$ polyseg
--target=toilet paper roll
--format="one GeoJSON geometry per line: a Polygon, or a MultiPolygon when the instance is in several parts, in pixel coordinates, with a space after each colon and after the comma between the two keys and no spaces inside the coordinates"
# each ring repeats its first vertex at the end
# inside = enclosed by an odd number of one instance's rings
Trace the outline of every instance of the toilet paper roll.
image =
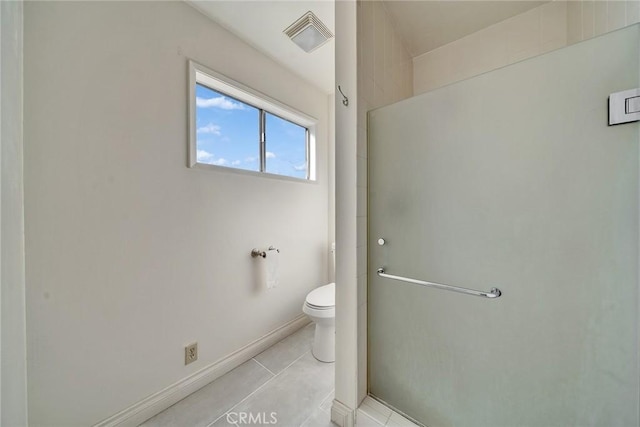
{"type": "Polygon", "coordinates": [[[266,253],[266,258],[265,281],[267,289],[272,289],[278,286],[279,282],[279,251],[276,249],[269,249],[266,253]]]}

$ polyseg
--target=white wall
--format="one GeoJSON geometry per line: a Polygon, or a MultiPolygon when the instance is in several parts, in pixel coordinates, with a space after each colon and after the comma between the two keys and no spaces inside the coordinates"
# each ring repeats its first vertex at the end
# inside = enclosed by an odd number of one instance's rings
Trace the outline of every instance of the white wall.
{"type": "Polygon", "coordinates": [[[598,35],[630,25],[634,23],[640,22],[640,0],[611,0],[607,1],[603,0],[583,0],[581,1],[568,1],[567,8],[567,43],[571,44],[582,40],[586,40],[598,35]]]}
{"type": "Polygon", "coordinates": [[[248,46],[183,2],[26,2],[25,9],[25,173],[29,410],[31,425],[87,425],[95,423],[210,364],[301,314],[301,306],[308,291],[328,280],[328,96],[248,46]],[[310,184],[223,172],[187,168],[187,63],[190,58],[320,120],[317,133],[318,182],[310,184]],[[258,260],[249,257],[250,249],[274,244],[281,249],[280,287],[268,292],[255,286],[254,273],[258,260]],[[199,341],[199,362],[183,366],[183,346],[193,341],[199,341]]]}
{"type": "Polygon", "coordinates": [[[413,89],[416,95],[440,87],[538,55],[583,40],[635,23],[640,21],[640,0],[586,1],[573,0],[567,1],[555,0],[486,28],[414,58],[413,89]]]}
{"type": "Polygon", "coordinates": [[[4,426],[23,426],[27,424],[25,303],[24,247],[23,153],[22,124],[22,96],[23,80],[22,73],[23,59],[22,55],[23,43],[23,3],[5,1],[0,3],[1,29],[0,38],[1,42],[0,73],[1,78],[0,91],[1,96],[0,145],[0,216],[1,220],[0,233],[0,258],[1,286],[0,291],[1,311],[1,364],[0,375],[1,379],[0,424],[4,426]]]}
{"type": "Polygon", "coordinates": [[[567,1],[553,1],[498,23],[414,58],[414,94],[418,94],[498,68],[566,45],[567,1]]]}
{"type": "Polygon", "coordinates": [[[358,5],[358,67],[359,95],[364,104],[360,105],[362,111],[358,125],[366,131],[366,111],[384,106],[407,98],[412,96],[412,78],[413,68],[412,59],[399,34],[396,30],[395,26],[382,1],[367,1],[359,0],[358,5]]]}

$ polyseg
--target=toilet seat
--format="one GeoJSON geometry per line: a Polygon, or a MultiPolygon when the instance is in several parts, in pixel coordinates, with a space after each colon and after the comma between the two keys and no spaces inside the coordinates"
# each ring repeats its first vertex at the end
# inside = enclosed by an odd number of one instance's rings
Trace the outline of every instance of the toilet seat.
{"type": "Polygon", "coordinates": [[[312,304],[306,303],[304,304],[309,308],[316,310],[329,310],[335,307],[333,306],[316,306],[312,304]]]}
{"type": "Polygon", "coordinates": [[[335,319],[335,307],[316,308],[309,305],[305,303],[302,308],[302,311],[306,314],[316,319],[335,319]]]}
{"type": "Polygon", "coordinates": [[[335,307],[335,283],[332,283],[319,287],[310,292],[307,296],[305,301],[305,305],[312,309],[319,310],[327,310],[331,309],[335,307]]]}

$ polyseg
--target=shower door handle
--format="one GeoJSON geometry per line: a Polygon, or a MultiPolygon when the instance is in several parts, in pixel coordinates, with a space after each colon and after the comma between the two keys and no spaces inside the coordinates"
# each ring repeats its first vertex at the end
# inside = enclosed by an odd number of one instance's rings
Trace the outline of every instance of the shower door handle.
{"type": "Polygon", "coordinates": [[[499,289],[494,287],[488,292],[480,291],[449,285],[423,281],[415,279],[398,276],[385,273],[385,269],[381,267],[376,270],[379,277],[410,283],[433,288],[455,292],[492,299],[500,297],[502,293],[499,289]]]}

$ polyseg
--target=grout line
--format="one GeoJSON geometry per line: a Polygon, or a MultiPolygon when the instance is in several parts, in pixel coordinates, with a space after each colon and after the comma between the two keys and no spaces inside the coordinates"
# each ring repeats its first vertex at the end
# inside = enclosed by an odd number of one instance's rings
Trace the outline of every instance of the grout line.
{"type": "Polygon", "coordinates": [[[308,350],[298,357],[292,362],[279,372],[279,373],[275,375],[278,376],[285,371],[295,363],[303,357],[311,352],[312,351],[308,350]]]}
{"type": "Polygon", "coordinates": [[[272,377],[243,399],[209,424],[206,427],[210,427],[229,412],[236,408],[271,382],[295,363],[311,351],[307,351],[296,359],[277,374],[272,377]]]}
{"type": "Polygon", "coordinates": [[[306,426],[305,425],[313,416],[313,415],[317,412],[313,411],[312,412],[300,425],[300,427],[306,426]]]}
{"type": "Polygon", "coordinates": [[[335,388],[334,388],[323,398],[319,406],[322,410],[322,405],[324,405],[328,398],[335,392],[335,388]]]}
{"type": "Polygon", "coordinates": [[[359,408],[357,409],[356,418],[359,416],[364,416],[366,417],[373,422],[377,426],[382,427],[386,427],[388,423],[388,418],[385,422],[381,422],[375,418],[366,411],[359,408]]]}
{"type": "Polygon", "coordinates": [[[579,3],[580,7],[580,41],[584,40],[584,4],[581,2],[579,3]]]}
{"type": "Polygon", "coordinates": [[[261,364],[255,357],[251,359],[253,360],[262,367],[274,376],[277,375],[265,366],[262,364],[261,364]]]}
{"type": "Polygon", "coordinates": [[[208,425],[207,427],[210,427],[214,425],[217,421],[237,407],[260,390],[272,381],[277,375],[272,377],[252,392],[239,402],[232,407],[228,409],[225,413],[221,415],[208,425]]]}
{"type": "Polygon", "coordinates": [[[366,415],[375,420],[378,421],[374,416],[375,415],[380,416],[386,420],[381,424],[386,426],[393,412],[390,408],[367,395],[363,401],[358,409],[362,410],[366,415]],[[390,413],[387,415],[377,408],[376,409],[375,405],[384,406],[386,410],[390,413]],[[369,403],[373,401],[373,404],[369,403]]]}
{"type": "Polygon", "coordinates": [[[331,395],[334,391],[336,389],[332,389],[322,400],[319,406],[313,411],[311,413],[304,421],[300,426],[302,427],[316,414],[318,410],[326,414],[331,415],[330,411],[327,411],[322,408],[322,406],[331,395]]]}

